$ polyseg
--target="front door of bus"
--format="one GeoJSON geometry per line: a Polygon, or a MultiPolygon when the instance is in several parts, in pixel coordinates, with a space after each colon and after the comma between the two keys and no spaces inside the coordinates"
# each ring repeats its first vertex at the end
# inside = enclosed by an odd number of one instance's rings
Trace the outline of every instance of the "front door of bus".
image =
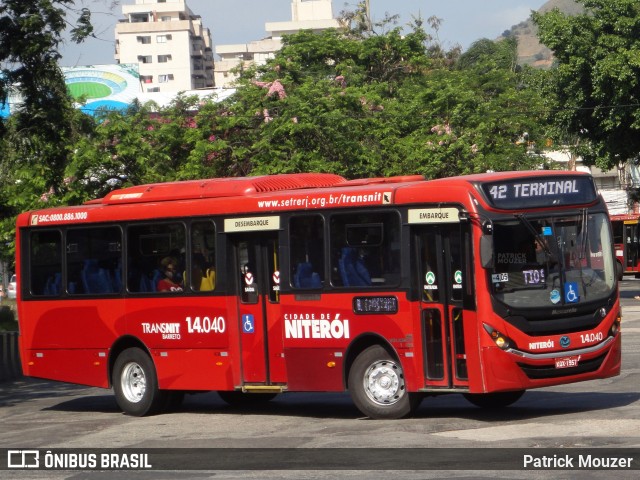
{"type": "Polygon", "coordinates": [[[244,384],[269,384],[280,381],[278,363],[281,358],[281,341],[274,335],[271,346],[268,333],[279,317],[279,267],[277,235],[274,231],[240,235],[233,240],[235,268],[237,274],[239,319],[240,323],[239,327],[242,358],[242,379],[244,384]]]}
{"type": "Polygon", "coordinates": [[[422,341],[424,355],[424,367],[425,383],[427,387],[446,388],[462,387],[468,385],[468,381],[462,315],[463,282],[470,280],[463,278],[464,266],[461,223],[433,224],[415,227],[414,246],[418,262],[418,287],[420,291],[421,303],[422,341]]]}
{"type": "Polygon", "coordinates": [[[634,220],[635,221],[624,222],[624,239],[626,244],[624,250],[626,252],[625,265],[626,266],[625,270],[635,271],[638,263],[639,238],[638,233],[639,226],[638,222],[634,220]]]}

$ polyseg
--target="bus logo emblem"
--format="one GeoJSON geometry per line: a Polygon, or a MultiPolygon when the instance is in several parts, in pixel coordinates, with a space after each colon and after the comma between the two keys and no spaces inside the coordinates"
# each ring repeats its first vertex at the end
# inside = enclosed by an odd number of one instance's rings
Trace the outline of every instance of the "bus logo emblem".
{"type": "Polygon", "coordinates": [[[430,271],[431,272],[427,272],[425,279],[428,285],[432,285],[436,282],[435,281],[436,278],[434,273],[430,271]]]}
{"type": "Polygon", "coordinates": [[[570,338],[567,336],[563,336],[560,338],[560,342],[559,342],[562,347],[565,348],[569,347],[570,343],[570,338]]]}
{"type": "Polygon", "coordinates": [[[245,282],[247,285],[251,285],[253,282],[254,278],[252,273],[251,272],[247,272],[245,275],[245,282]]]}

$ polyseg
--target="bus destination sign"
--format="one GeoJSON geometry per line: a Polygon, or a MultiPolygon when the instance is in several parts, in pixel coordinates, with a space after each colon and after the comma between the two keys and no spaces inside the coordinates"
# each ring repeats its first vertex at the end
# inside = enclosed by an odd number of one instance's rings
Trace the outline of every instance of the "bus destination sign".
{"type": "Polygon", "coordinates": [[[555,178],[546,177],[542,178],[533,177],[513,179],[494,182],[481,183],[481,188],[490,205],[496,208],[507,209],[529,208],[571,205],[590,203],[597,199],[597,192],[590,176],[559,176],[555,178]]]}

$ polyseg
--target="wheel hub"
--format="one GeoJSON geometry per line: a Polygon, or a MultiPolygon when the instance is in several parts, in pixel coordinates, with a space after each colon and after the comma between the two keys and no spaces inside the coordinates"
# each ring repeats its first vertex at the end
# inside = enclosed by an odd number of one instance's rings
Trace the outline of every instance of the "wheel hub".
{"type": "Polygon", "coordinates": [[[393,404],[400,400],[405,392],[404,380],[402,376],[399,368],[394,362],[388,361],[380,361],[371,365],[364,377],[364,385],[366,393],[371,400],[381,405],[388,405],[393,404]]]}
{"type": "Polygon", "coordinates": [[[138,363],[130,363],[125,366],[122,375],[121,384],[123,393],[127,400],[133,403],[141,401],[144,396],[146,389],[146,377],[144,371],[138,363]]]}

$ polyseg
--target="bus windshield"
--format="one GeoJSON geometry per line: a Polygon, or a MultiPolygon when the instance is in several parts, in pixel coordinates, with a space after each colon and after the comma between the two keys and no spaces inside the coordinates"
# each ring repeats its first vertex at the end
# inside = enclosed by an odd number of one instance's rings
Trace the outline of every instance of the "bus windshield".
{"type": "Polygon", "coordinates": [[[615,272],[611,236],[606,213],[589,214],[585,209],[576,215],[551,217],[536,217],[519,214],[508,220],[494,222],[494,267],[490,271],[493,296],[508,306],[515,308],[542,308],[600,300],[610,295],[615,287],[615,272]]]}

